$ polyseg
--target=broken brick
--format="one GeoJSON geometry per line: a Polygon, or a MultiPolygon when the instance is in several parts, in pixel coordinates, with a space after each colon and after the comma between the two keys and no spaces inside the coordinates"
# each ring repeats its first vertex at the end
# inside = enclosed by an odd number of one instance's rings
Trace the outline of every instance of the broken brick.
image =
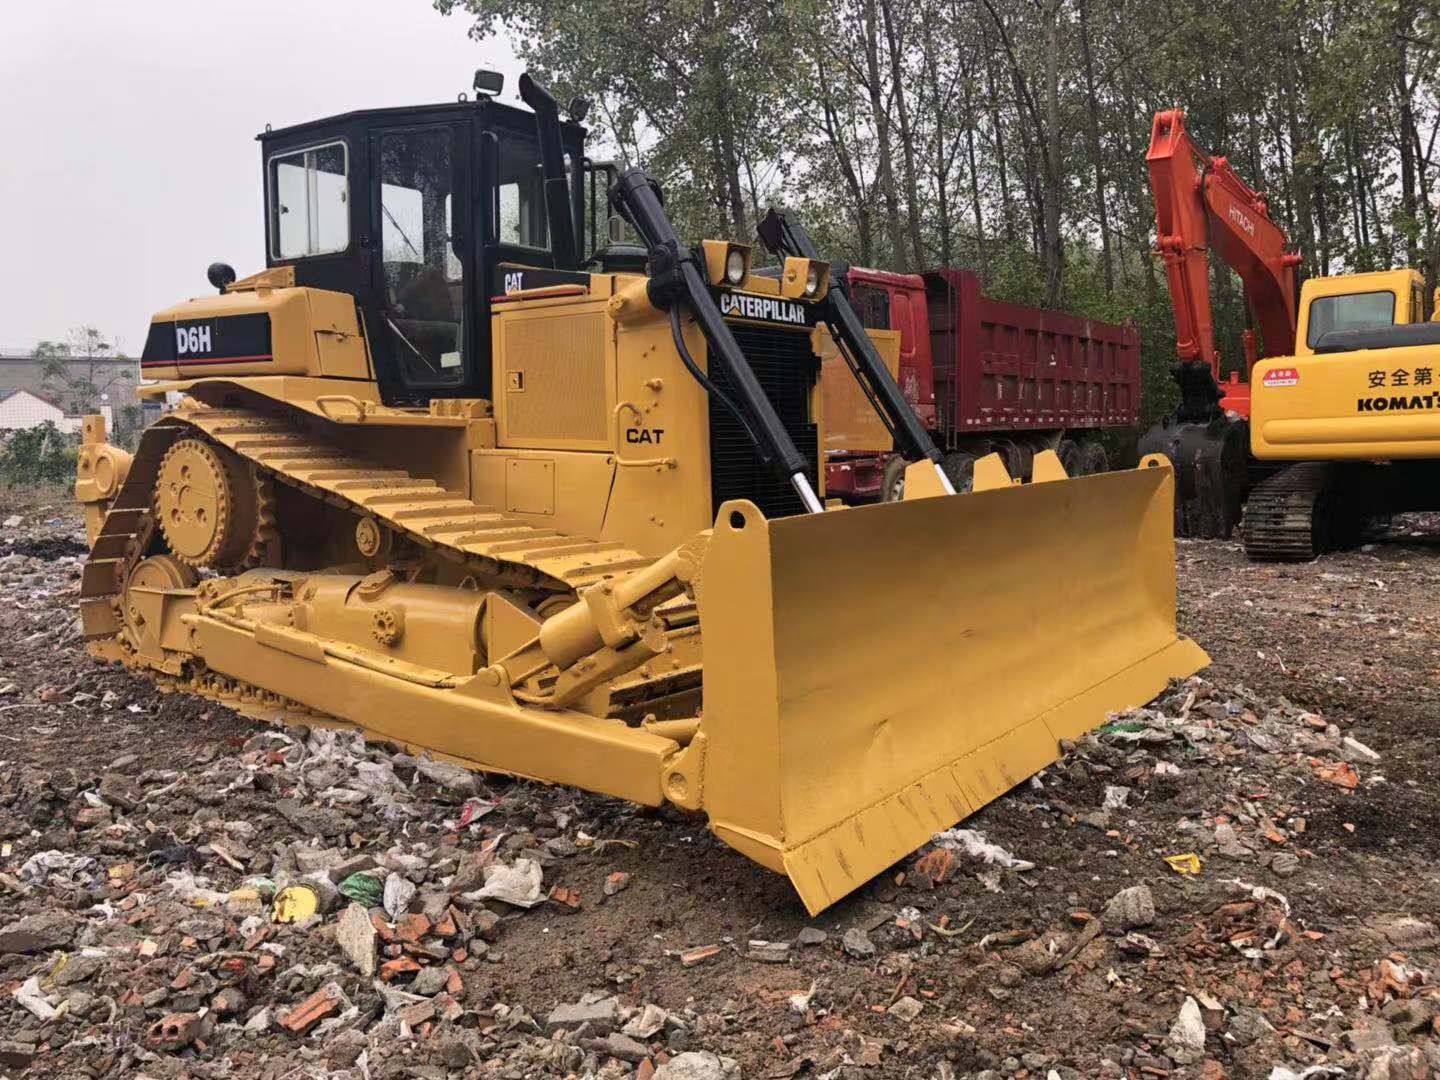
{"type": "Polygon", "coordinates": [[[915,871],[934,883],[943,883],[953,870],[955,859],[953,852],[943,848],[936,848],[920,858],[915,864],[915,871]]]}
{"type": "Polygon", "coordinates": [[[550,890],[549,899],[573,911],[579,909],[581,905],[581,896],[580,891],[557,885],[550,890]]]}
{"type": "Polygon", "coordinates": [[[397,921],[394,931],[394,940],[407,943],[418,943],[431,929],[431,922],[424,914],[410,914],[397,921]]]}
{"type": "Polygon", "coordinates": [[[150,1048],[160,1050],[177,1050],[189,1045],[199,1037],[201,1026],[201,1017],[195,1013],[171,1013],[152,1024],[146,1033],[145,1042],[150,1048]]]}
{"type": "Polygon", "coordinates": [[[417,961],[407,956],[402,956],[395,959],[388,960],[380,966],[379,974],[382,981],[389,982],[405,974],[412,974],[419,971],[421,966],[417,961]]]}
{"type": "Polygon", "coordinates": [[[342,997],[338,984],[330,983],[322,987],[308,998],[281,1016],[278,1021],[281,1027],[294,1034],[303,1034],[322,1019],[338,1011],[342,997]]]}
{"type": "Polygon", "coordinates": [[[692,967],[707,961],[719,954],[721,946],[712,944],[695,948],[682,953],[680,958],[683,967],[692,967]]]}

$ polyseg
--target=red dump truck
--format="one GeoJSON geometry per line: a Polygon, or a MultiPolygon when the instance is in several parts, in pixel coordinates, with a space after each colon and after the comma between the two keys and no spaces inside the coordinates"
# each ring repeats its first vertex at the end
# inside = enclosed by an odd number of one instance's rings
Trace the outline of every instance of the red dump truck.
{"type": "MultiPolygon", "coordinates": [[[[1055,448],[1070,475],[1105,471],[1109,461],[1098,436],[1103,429],[1137,424],[1140,388],[1140,340],[1134,325],[1117,325],[998,301],[983,295],[978,274],[946,268],[912,276],[851,267],[846,277],[854,305],[866,327],[899,332],[898,383],[945,455],[943,467],[959,491],[968,488],[975,458],[998,451],[1012,476],[1028,478],[1034,453],[1055,448]]],[[[822,369],[827,494],[852,503],[894,498],[904,463],[840,357],[827,348],[822,369]]]]}

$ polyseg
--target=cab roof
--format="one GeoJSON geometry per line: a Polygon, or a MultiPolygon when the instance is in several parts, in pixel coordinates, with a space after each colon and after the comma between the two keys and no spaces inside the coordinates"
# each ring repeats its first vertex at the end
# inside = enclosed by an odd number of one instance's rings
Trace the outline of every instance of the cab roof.
{"type": "MultiPolygon", "coordinates": [[[[264,142],[277,138],[288,138],[297,134],[330,129],[341,124],[368,122],[402,122],[408,117],[424,114],[428,118],[439,117],[460,119],[480,113],[497,114],[513,124],[517,122],[534,126],[534,113],[527,109],[504,103],[490,97],[478,99],[425,105],[400,106],[355,110],[277,128],[269,128],[256,135],[256,140],[264,142]]],[[[583,139],[585,129],[575,121],[562,120],[561,127],[566,136],[577,136],[583,139]]]]}

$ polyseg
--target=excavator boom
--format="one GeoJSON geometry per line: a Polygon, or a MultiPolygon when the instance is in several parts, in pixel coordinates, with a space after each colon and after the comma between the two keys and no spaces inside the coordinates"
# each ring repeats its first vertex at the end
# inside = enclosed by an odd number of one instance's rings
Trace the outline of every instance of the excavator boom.
{"type": "Polygon", "coordinates": [[[1179,407],[1142,438],[1141,452],[1165,453],[1177,467],[1176,530],[1180,536],[1228,536],[1238,521],[1245,496],[1249,371],[1259,357],[1288,354],[1295,341],[1298,255],[1288,250],[1285,232],[1269,217],[1266,197],[1241,180],[1225,157],[1209,155],[1190,138],[1182,110],[1165,110],[1155,114],[1147,162],[1156,209],[1158,252],[1164,261],[1176,327],[1177,363],[1172,371],[1182,393],[1179,407]],[[1222,357],[1216,343],[1210,291],[1210,257],[1212,250],[1240,277],[1247,303],[1261,332],[1261,343],[1248,328],[1244,337],[1246,379],[1233,372],[1222,381],[1222,357]]]}
{"type": "Polygon", "coordinates": [[[1266,196],[1245,184],[1224,157],[1212,156],[1198,146],[1187,132],[1183,110],[1162,111],[1155,115],[1147,161],[1157,216],[1157,245],[1165,264],[1174,313],[1179,361],[1205,364],[1219,383],[1222,375],[1221,356],[1215,343],[1209,274],[1211,248],[1239,275],[1248,304],[1260,328],[1262,340],[1256,355],[1248,358],[1247,369],[1256,357],[1287,354],[1295,340],[1298,255],[1290,252],[1284,231],[1269,217],[1266,196]]]}

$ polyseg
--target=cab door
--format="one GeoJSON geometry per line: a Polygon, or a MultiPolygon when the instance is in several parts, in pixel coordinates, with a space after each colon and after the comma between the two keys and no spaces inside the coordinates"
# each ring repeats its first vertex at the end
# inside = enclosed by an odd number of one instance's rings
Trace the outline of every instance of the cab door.
{"type": "Polygon", "coordinates": [[[422,113],[412,123],[375,128],[369,137],[373,248],[372,277],[377,304],[369,331],[384,400],[420,403],[432,398],[473,395],[480,384],[479,367],[489,359],[477,356],[474,247],[470,125],[443,120],[427,123],[422,113]]]}

